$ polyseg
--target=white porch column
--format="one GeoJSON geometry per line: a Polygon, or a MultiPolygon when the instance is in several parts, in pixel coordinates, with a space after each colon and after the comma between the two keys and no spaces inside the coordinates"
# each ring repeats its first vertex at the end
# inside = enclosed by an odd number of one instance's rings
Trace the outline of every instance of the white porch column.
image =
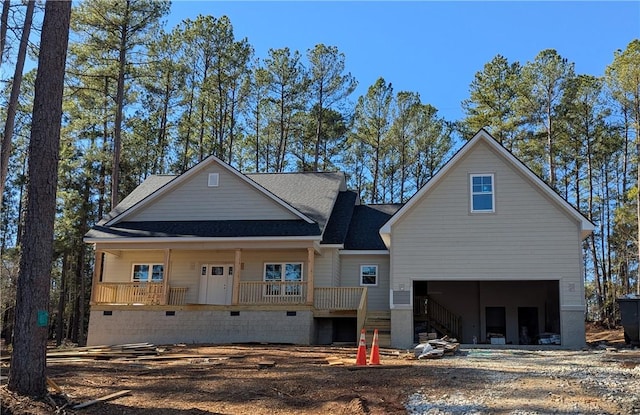
{"type": "Polygon", "coordinates": [[[308,260],[307,283],[307,302],[310,306],[314,304],[314,273],[315,251],[311,246],[308,250],[308,260]]]}

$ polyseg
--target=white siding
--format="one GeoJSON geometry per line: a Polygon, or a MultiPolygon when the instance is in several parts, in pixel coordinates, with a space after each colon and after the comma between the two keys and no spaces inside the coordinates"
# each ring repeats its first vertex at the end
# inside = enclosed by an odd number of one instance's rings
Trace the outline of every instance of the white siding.
{"type": "Polygon", "coordinates": [[[493,151],[486,143],[479,142],[445,177],[406,213],[392,228],[393,289],[399,289],[400,283],[410,287],[411,280],[521,280],[560,279],[561,304],[583,304],[580,269],[581,260],[579,224],[493,151]],[[469,214],[469,177],[470,173],[493,173],[495,177],[495,213],[469,214]]]}
{"type": "Polygon", "coordinates": [[[389,256],[385,254],[379,255],[345,255],[341,256],[341,286],[348,287],[356,287],[360,286],[360,265],[378,265],[378,286],[367,286],[368,295],[367,306],[369,310],[384,311],[389,310],[389,256]]]}
{"type": "Polygon", "coordinates": [[[152,221],[211,220],[259,220],[300,219],[284,207],[224,168],[213,163],[170,191],[161,196],[150,204],[125,219],[128,221],[152,221]],[[208,187],[208,173],[219,173],[219,187],[208,187]]]}

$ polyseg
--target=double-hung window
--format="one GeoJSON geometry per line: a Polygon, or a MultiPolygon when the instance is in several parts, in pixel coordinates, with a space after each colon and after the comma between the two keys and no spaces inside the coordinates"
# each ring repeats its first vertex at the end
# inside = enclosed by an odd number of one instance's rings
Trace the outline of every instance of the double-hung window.
{"type": "Polygon", "coordinates": [[[150,263],[134,263],[132,269],[132,282],[160,282],[163,280],[164,268],[164,264],[150,263]]]}
{"type": "Polygon", "coordinates": [[[495,212],[495,185],[494,174],[470,174],[470,205],[472,213],[480,212],[481,213],[490,213],[495,212]]]}
{"type": "Polygon", "coordinates": [[[377,286],[378,282],[378,265],[360,265],[360,286],[377,286]]]}
{"type": "Polygon", "coordinates": [[[267,284],[265,295],[277,295],[298,296],[302,294],[301,288],[301,284],[297,284],[303,280],[303,264],[299,262],[297,263],[265,263],[264,277],[264,281],[271,284],[267,284]],[[292,284],[284,284],[284,283],[292,282],[292,284]]]}

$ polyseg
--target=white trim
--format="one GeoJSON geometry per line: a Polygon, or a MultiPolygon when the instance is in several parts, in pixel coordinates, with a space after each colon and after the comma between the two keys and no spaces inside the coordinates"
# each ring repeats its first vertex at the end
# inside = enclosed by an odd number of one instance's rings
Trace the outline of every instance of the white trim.
{"type": "Polygon", "coordinates": [[[219,173],[209,173],[208,176],[208,187],[218,187],[219,185],[219,173]]]}
{"type": "Polygon", "coordinates": [[[345,246],[342,244],[324,244],[320,243],[319,246],[319,248],[328,248],[341,249],[345,246]]]}
{"type": "Polygon", "coordinates": [[[184,173],[178,176],[143,199],[130,208],[110,219],[104,226],[109,226],[121,221],[127,217],[153,202],[166,192],[178,186],[183,182],[195,175],[210,165],[214,163],[222,167],[262,193],[298,217],[304,220],[308,223],[315,223],[315,221],[302,213],[254,181],[231,166],[225,163],[216,157],[212,155],[201,162],[184,173]]]}
{"type": "MultiPolygon", "coordinates": [[[[495,199],[495,173],[469,173],[469,201],[470,213],[479,214],[494,213],[496,212],[495,199]],[[491,210],[475,210],[473,204],[473,197],[475,194],[473,190],[473,179],[477,177],[491,177],[491,210]]],[[[486,194],[486,192],[481,192],[477,194],[486,194]]]]}
{"type": "Polygon", "coordinates": [[[340,250],[339,253],[341,255],[387,255],[391,252],[388,250],[340,250]]]}
{"type": "Polygon", "coordinates": [[[360,286],[367,287],[374,287],[378,286],[379,280],[379,270],[380,268],[378,264],[360,264],[359,283],[360,286]],[[363,267],[375,267],[375,284],[367,284],[363,283],[363,267]]]}
{"type": "Polygon", "coordinates": [[[283,237],[212,237],[208,238],[200,237],[165,237],[161,238],[147,237],[128,237],[106,238],[85,238],[82,240],[86,243],[120,243],[124,242],[131,243],[146,243],[189,242],[226,242],[243,241],[247,242],[256,241],[260,242],[265,241],[315,241],[319,240],[319,236],[287,236],[283,237]]]}
{"type": "Polygon", "coordinates": [[[394,214],[381,228],[379,232],[386,246],[390,248],[391,242],[390,235],[392,226],[421,199],[428,192],[444,177],[480,141],[484,142],[505,159],[522,174],[530,180],[546,195],[556,203],[580,224],[581,235],[584,240],[595,228],[595,225],[591,222],[559,195],[548,186],[543,180],[534,173],[512,154],[501,145],[485,130],[481,129],[436,173],[434,177],[430,180],[417,192],[409,199],[407,203],[394,214]]]}
{"type": "Polygon", "coordinates": [[[133,262],[131,265],[131,273],[130,278],[131,282],[160,282],[164,280],[165,276],[164,263],[152,262],[133,262]],[[149,267],[148,271],[147,280],[135,280],[134,277],[135,273],[134,271],[136,266],[143,266],[145,265],[149,267]],[[152,280],[153,274],[153,267],[157,265],[162,266],[162,279],[158,280],[152,280]]]}

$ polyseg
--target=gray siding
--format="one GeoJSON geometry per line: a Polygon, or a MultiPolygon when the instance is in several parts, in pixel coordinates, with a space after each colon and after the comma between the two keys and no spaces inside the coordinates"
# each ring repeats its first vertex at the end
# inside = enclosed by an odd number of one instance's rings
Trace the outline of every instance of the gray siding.
{"type": "Polygon", "coordinates": [[[127,221],[200,220],[257,220],[300,219],[291,212],[255,188],[224,168],[213,163],[141,210],[126,218],[127,221]],[[208,173],[219,173],[219,187],[208,187],[208,173]]]}
{"type": "Polygon", "coordinates": [[[341,255],[341,286],[348,287],[356,287],[360,286],[360,265],[378,265],[378,286],[367,286],[368,295],[367,306],[369,310],[380,311],[384,311],[389,310],[389,256],[385,254],[378,255],[341,255]]]}
{"type": "Polygon", "coordinates": [[[393,226],[392,237],[393,289],[402,284],[409,287],[412,280],[518,280],[561,279],[561,304],[584,304],[581,282],[580,267],[581,261],[579,224],[495,153],[481,141],[439,183],[393,226]],[[469,177],[470,173],[495,173],[495,214],[469,214],[469,177]]]}

